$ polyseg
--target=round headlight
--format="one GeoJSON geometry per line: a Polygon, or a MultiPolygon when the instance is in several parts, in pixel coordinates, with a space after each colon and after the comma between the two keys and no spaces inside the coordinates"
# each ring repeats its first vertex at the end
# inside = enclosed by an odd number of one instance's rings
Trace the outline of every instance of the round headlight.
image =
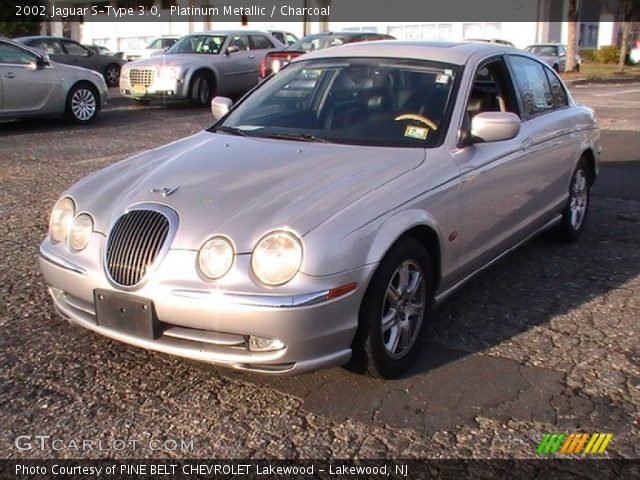
{"type": "Polygon", "coordinates": [[[251,263],[252,269],[256,277],[263,283],[267,285],[273,286],[285,284],[293,278],[300,268],[303,256],[302,245],[298,237],[289,232],[283,231],[274,231],[264,236],[257,244],[252,254],[251,263]]]}
{"type": "Polygon", "coordinates": [[[218,236],[210,239],[204,243],[198,254],[198,266],[201,273],[206,277],[213,280],[223,277],[230,269],[234,260],[234,250],[229,240],[223,237],[218,236]]]}
{"type": "Polygon", "coordinates": [[[73,200],[68,197],[64,197],[57,202],[51,213],[49,223],[49,233],[52,239],[57,242],[63,241],[68,235],[75,212],[75,206],[73,200]]]}
{"type": "Polygon", "coordinates": [[[69,246],[72,250],[77,251],[83,250],[89,243],[93,229],[93,221],[90,215],[84,213],[75,217],[71,226],[69,234],[69,246]]]}

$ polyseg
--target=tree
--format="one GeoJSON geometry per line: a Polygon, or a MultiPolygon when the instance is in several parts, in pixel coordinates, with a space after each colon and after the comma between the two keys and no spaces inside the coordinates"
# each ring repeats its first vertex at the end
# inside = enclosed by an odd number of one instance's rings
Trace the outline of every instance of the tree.
{"type": "Polygon", "coordinates": [[[13,37],[31,35],[40,33],[41,22],[49,18],[32,14],[32,12],[37,12],[36,9],[31,8],[26,16],[22,10],[20,16],[17,17],[18,7],[23,6],[35,7],[48,5],[46,0],[33,0],[29,1],[21,0],[0,0],[0,36],[13,37]]]}
{"type": "Polygon", "coordinates": [[[622,24],[622,35],[620,47],[620,54],[618,64],[618,72],[623,74],[628,52],[629,42],[631,32],[632,22],[636,16],[640,13],[640,0],[621,0],[620,9],[620,16],[622,24]]]}
{"type": "Polygon", "coordinates": [[[575,59],[576,55],[577,35],[577,28],[579,16],[578,4],[578,0],[569,0],[568,23],[568,37],[565,67],[565,71],[570,72],[576,68],[576,63],[575,59]]]}

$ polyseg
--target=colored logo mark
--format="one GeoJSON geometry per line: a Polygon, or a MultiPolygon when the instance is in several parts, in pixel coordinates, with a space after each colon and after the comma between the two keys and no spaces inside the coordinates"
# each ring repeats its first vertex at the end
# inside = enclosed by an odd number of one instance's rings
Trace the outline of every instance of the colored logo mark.
{"type": "Polygon", "coordinates": [[[613,436],[613,433],[572,433],[568,434],[560,433],[549,433],[544,436],[537,449],[537,454],[546,454],[550,455],[555,454],[603,454],[613,436]]]}

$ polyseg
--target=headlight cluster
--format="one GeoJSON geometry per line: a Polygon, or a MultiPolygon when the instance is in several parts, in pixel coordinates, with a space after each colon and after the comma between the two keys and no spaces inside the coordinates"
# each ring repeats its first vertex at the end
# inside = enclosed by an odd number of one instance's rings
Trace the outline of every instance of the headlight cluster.
{"type": "MultiPolygon", "coordinates": [[[[296,275],[302,265],[303,253],[301,241],[296,235],[288,231],[279,230],[268,233],[260,239],[253,250],[251,258],[251,267],[254,275],[262,283],[269,286],[275,286],[287,283],[296,275]]],[[[232,267],[235,255],[235,250],[230,240],[221,236],[214,236],[205,242],[198,253],[198,266],[202,275],[209,279],[215,280],[225,275],[232,267]]]]}
{"type": "Polygon", "coordinates": [[[164,66],[159,69],[159,77],[171,79],[175,79],[179,78],[181,72],[180,67],[172,66],[164,66]]]}
{"type": "Polygon", "coordinates": [[[49,233],[52,240],[56,242],[61,242],[67,240],[69,246],[72,251],[81,251],[88,245],[93,231],[93,220],[91,216],[85,213],[75,215],[75,205],[72,199],[68,197],[64,197],[57,202],[52,211],[49,222],[49,233]]]}

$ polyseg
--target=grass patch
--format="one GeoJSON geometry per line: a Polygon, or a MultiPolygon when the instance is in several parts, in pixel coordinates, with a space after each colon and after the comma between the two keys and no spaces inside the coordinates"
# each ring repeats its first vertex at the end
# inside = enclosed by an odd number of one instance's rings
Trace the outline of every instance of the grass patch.
{"type": "Polygon", "coordinates": [[[580,72],[565,72],[560,75],[566,80],[575,80],[580,79],[595,80],[619,77],[637,77],[640,81],[640,66],[625,66],[624,73],[619,73],[617,64],[609,64],[589,62],[583,61],[580,72]]]}

